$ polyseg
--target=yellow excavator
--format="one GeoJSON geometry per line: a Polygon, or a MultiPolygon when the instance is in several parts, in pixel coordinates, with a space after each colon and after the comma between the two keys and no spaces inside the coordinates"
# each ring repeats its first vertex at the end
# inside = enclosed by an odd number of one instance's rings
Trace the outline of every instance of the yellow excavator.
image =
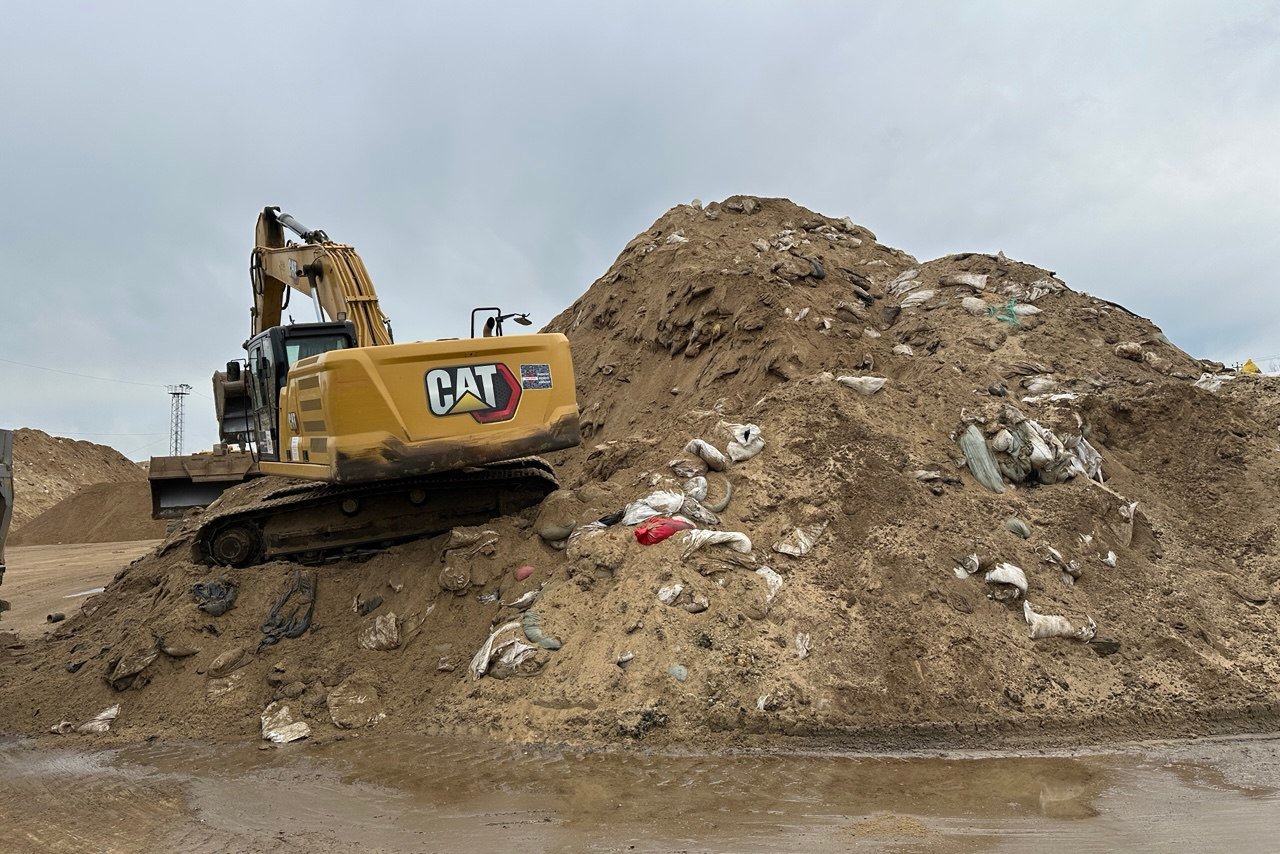
{"type": "Polygon", "coordinates": [[[471,337],[397,344],[362,260],[355,251],[270,206],[259,215],[249,269],[254,298],[246,356],[213,375],[221,442],[213,453],[151,459],[153,516],[171,519],[212,502],[226,487],[264,474],[288,478],[247,502],[217,502],[200,516],[195,540],[198,559],[236,567],[282,557],[313,559],[367,553],[390,544],[480,522],[536,504],[559,486],[549,464],[534,455],[575,446],[581,442],[569,341],[561,334],[502,335],[504,320],[529,325],[528,317],[490,307],[473,310],[471,337]],[[311,298],[317,322],[281,323],[293,292],[311,298]],[[484,318],[482,337],[475,336],[475,324],[484,318]],[[286,240],[286,229],[302,241],[286,240]]]}

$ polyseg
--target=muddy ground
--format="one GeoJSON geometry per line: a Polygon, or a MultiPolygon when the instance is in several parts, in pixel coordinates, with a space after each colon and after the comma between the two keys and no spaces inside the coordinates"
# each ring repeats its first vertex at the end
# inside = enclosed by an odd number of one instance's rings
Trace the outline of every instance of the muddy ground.
{"type": "Polygon", "coordinates": [[[1153,745],[1091,754],[944,756],[582,754],[435,738],[373,735],[322,744],[304,742],[273,751],[169,741],[98,752],[85,745],[41,749],[0,741],[0,813],[5,814],[4,849],[11,852],[135,851],[250,852],[270,848],[285,852],[494,850],[514,848],[542,851],[789,851],[1002,852],[1007,851],[1082,852],[1191,850],[1270,852],[1280,784],[1280,750],[1275,740],[1153,745]]]}

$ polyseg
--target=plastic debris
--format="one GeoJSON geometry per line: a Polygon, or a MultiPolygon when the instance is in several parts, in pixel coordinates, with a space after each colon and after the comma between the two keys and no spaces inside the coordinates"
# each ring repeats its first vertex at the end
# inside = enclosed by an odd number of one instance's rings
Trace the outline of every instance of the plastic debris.
{"type": "Polygon", "coordinates": [[[1057,388],[1057,381],[1052,377],[1048,375],[1039,375],[1026,378],[1022,383],[1024,389],[1030,394],[1034,395],[1045,394],[1051,392],[1057,388]]]}
{"type": "Polygon", "coordinates": [[[521,621],[511,621],[493,630],[472,659],[468,668],[474,681],[482,678],[487,672],[494,654],[495,644],[500,635],[520,629],[521,621]]]}
{"type": "Polygon", "coordinates": [[[716,447],[701,439],[693,439],[684,447],[685,452],[693,454],[705,463],[709,469],[716,471],[724,471],[728,466],[728,462],[723,454],[716,447]]]}
{"type": "Polygon", "coordinates": [[[376,688],[371,682],[353,675],[348,677],[328,692],[326,704],[331,720],[335,726],[345,729],[372,726],[385,718],[386,714],[376,688]]]}
{"type": "Polygon", "coordinates": [[[214,658],[205,671],[207,676],[214,679],[225,677],[240,667],[248,663],[245,653],[245,646],[235,646],[224,651],[214,658]]]}
{"type": "Polygon", "coordinates": [[[966,579],[980,570],[980,560],[978,554],[974,553],[957,560],[957,565],[953,568],[953,572],[956,577],[962,579],[966,579]]]}
{"type": "Polygon", "coordinates": [[[397,618],[393,612],[377,616],[372,623],[365,626],[361,631],[358,638],[358,646],[363,649],[378,651],[386,651],[400,647],[400,637],[397,618]]]}
{"type": "Polygon", "coordinates": [[[64,612],[54,612],[46,616],[46,622],[51,624],[63,621],[67,618],[64,612]]]}
{"type": "Polygon", "coordinates": [[[138,678],[142,673],[159,655],[159,651],[154,645],[148,648],[135,650],[109,662],[106,680],[115,691],[122,691],[135,686],[139,687],[146,682],[137,683],[138,678]]]}
{"type": "Polygon", "coordinates": [[[261,625],[261,630],[264,635],[258,646],[259,650],[268,645],[274,644],[283,638],[292,639],[300,637],[310,626],[313,614],[316,594],[316,584],[314,575],[298,570],[291,575],[290,585],[274,602],[267,616],[261,625]]]}
{"type": "Polygon", "coordinates": [[[1028,590],[1028,583],[1024,571],[1019,567],[1010,563],[1002,562],[986,573],[984,581],[988,584],[1003,584],[1015,588],[1024,598],[1028,590]]]}
{"type": "Polygon", "coordinates": [[[1235,375],[1229,372],[1217,373],[1210,373],[1206,372],[1201,374],[1199,378],[1193,383],[1195,387],[1211,392],[1216,392],[1220,390],[1223,383],[1231,381],[1235,378],[1235,375]]]}
{"type": "Polygon", "coordinates": [[[368,598],[364,599],[357,595],[353,600],[352,611],[361,616],[367,616],[383,604],[384,601],[382,596],[376,594],[368,598]]]}
{"type": "Polygon", "coordinates": [[[728,428],[732,438],[727,447],[728,455],[733,462],[741,462],[751,459],[762,451],[765,445],[760,428],[754,424],[729,424],[728,428]]]}
{"type": "Polygon", "coordinates": [[[956,287],[968,287],[977,291],[981,291],[985,290],[988,278],[986,274],[962,273],[943,276],[939,279],[939,285],[945,287],[951,286],[956,287]]]}
{"type": "Polygon", "coordinates": [[[908,356],[914,356],[914,352],[913,348],[906,344],[898,344],[893,347],[892,351],[895,355],[908,356]]]}
{"type": "Polygon", "coordinates": [[[706,509],[714,513],[719,513],[724,511],[728,506],[731,501],[733,494],[733,485],[725,475],[718,475],[719,479],[723,484],[722,497],[714,502],[706,499],[698,499],[699,502],[706,501],[705,505],[706,509]]]}
{"type": "Polygon", "coordinates": [[[1079,562],[1075,560],[1068,560],[1056,548],[1045,546],[1046,553],[1045,561],[1058,566],[1061,571],[1063,582],[1069,586],[1074,586],[1075,581],[1079,579],[1083,573],[1079,562]]]}
{"type": "Polygon", "coordinates": [[[1106,555],[1102,560],[1103,563],[1109,567],[1116,568],[1118,559],[1115,552],[1109,550],[1106,555]]]}
{"type": "Polygon", "coordinates": [[[51,727],[50,732],[57,734],[69,734],[73,732],[81,734],[99,734],[108,732],[113,722],[118,718],[121,708],[118,703],[105,709],[89,720],[76,726],[71,721],[63,720],[51,727]]]}
{"type": "Polygon", "coordinates": [[[909,294],[902,299],[900,304],[903,309],[907,309],[916,308],[934,297],[936,291],[930,290],[921,290],[909,294]]]}
{"type": "Polygon", "coordinates": [[[887,378],[871,376],[858,377],[848,376],[838,376],[835,381],[866,395],[872,395],[879,391],[887,382],[887,378]]]}
{"type": "Polygon", "coordinates": [[[306,722],[295,720],[291,707],[284,701],[276,701],[267,706],[261,716],[261,731],[263,739],[282,744],[307,738],[310,734],[310,727],[306,722]]]}
{"type": "Polygon", "coordinates": [[[689,478],[684,485],[684,491],[687,498],[691,498],[699,502],[704,501],[707,495],[709,485],[706,477],[700,475],[689,478]]]}
{"type": "Polygon", "coordinates": [[[795,557],[801,557],[807,555],[825,530],[829,523],[827,519],[808,525],[795,527],[771,547],[773,551],[795,557]]]}
{"type": "Polygon", "coordinates": [[[538,647],[515,640],[505,645],[492,665],[488,675],[499,680],[514,677],[528,677],[536,675],[549,660],[545,653],[540,653],[538,647]]]}
{"type": "Polygon", "coordinates": [[[967,467],[977,480],[990,491],[1001,494],[1005,491],[1002,479],[996,465],[995,459],[982,434],[975,425],[970,424],[957,440],[965,457],[967,467]]]}
{"type": "Polygon", "coordinates": [[[641,499],[632,502],[625,507],[621,523],[630,526],[636,525],[650,518],[678,512],[685,502],[685,496],[681,492],[673,490],[658,490],[641,499]]]}
{"type": "Polygon", "coordinates": [[[545,634],[541,627],[539,615],[532,611],[526,611],[521,617],[520,624],[528,641],[546,650],[559,650],[562,646],[562,642],[559,638],[545,634]]]}
{"type": "Polygon", "coordinates": [[[885,289],[888,294],[895,296],[899,296],[908,292],[919,286],[917,279],[920,271],[917,269],[910,269],[900,274],[887,284],[885,289]]]}
{"type": "Polygon", "coordinates": [[[501,603],[503,607],[507,607],[523,611],[530,607],[535,603],[541,592],[541,588],[528,591],[510,603],[501,603]]]}
{"type": "Polygon", "coordinates": [[[770,605],[777,596],[783,586],[784,582],[783,577],[770,567],[762,565],[755,570],[756,574],[764,580],[767,588],[765,605],[770,605]]]}
{"type": "Polygon", "coordinates": [[[684,591],[683,585],[677,584],[674,585],[664,586],[660,588],[657,594],[657,598],[664,604],[669,605],[674,605],[684,591]]]}
{"type": "Polygon", "coordinates": [[[1077,628],[1065,617],[1058,615],[1045,615],[1036,613],[1029,602],[1024,601],[1024,617],[1029,626],[1029,635],[1030,639],[1067,638],[1089,643],[1095,636],[1097,627],[1094,621],[1086,616],[1087,624],[1077,628]]]}
{"type": "Polygon", "coordinates": [[[616,659],[615,663],[619,667],[625,670],[635,658],[635,654],[631,651],[627,651],[616,659]]]}
{"type": "Polygon", "coordinates": [[[746,534],[740,532],[699,530],[689,530],[680,534],[680,542],[686,546],[682,556],[686,558],[694,552],[708,545],[723,544],[735,551],[746,554],[752,552],[752,543],[746,534]]]}
{"type": "Polygon", "coordinates": [[[224,577],[216,580],[194,584],[191,590],[200,610],[214,616],[221,616],[233,608],[237,597],[237,588],[236,583],[224,577]]]}
{"type": "Polygon", "coordinates": [[[513,575],[517,581],[522,581],[527,579],[535,572],[535,568],[530,565],[522,565],[514,570],[513,575]]]}
{"type": "Polygon", "coordinates": [[[803,660],[810,656],[811,644],[811,639],[809,633],[797,633],[795,640],[795,646],[798,659],[803,660]]]}
{"type": "Polygon", "coordinates": [[[1134,342],[1125,342],[1115,345],[1114,352],[1116,356],[1133,361],[1141,362],[1143,359],[1143,352],[1141,344],[1134,342]]]}
{"type": "Polygon", "coordinates": [[[1029,526],[1021,520],[1016,518],[1010,518],[1005,521],[1005,528],[1011,533],[1023,539],[1029,539],[1031,532],[1029,526]]]}
{"type": "Polygon", "coordinates": [[[700,459],[695,460],[691,460],[683,458],[679,458],[669,461],[668,465],[677,476],[684,478],[692,478],[700,475],[707,471],[707,464],[700,459]]]}

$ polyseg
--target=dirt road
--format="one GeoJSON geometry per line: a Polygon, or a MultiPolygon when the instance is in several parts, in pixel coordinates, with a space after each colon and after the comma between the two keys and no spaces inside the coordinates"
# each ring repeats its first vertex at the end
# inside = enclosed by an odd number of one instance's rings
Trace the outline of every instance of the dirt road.
{"type": "Polygon", "coordinates": [[[131,542],[11,547],[6,550],[8,567],[0,594],[11,603],[12,609],[0,618],[0,630],[13,631],[28,639],[38,635],[46,626],[46,616],[55,612],[71,614],[78,610],[87,597],[108,583],[121,567],[153,548],[160,541],[145,540],[131,542]]]}

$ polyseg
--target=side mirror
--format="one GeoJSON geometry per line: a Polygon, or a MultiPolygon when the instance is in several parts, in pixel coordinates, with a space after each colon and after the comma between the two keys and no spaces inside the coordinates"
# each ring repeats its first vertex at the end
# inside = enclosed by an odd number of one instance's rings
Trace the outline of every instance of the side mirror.
{"type": "Polygon", "coordinates": [[[241,364],[237,361],[229,361],[226,366],[226,372],[227,380],[231,382],[238,382],[241,378],[241,364]]]}

